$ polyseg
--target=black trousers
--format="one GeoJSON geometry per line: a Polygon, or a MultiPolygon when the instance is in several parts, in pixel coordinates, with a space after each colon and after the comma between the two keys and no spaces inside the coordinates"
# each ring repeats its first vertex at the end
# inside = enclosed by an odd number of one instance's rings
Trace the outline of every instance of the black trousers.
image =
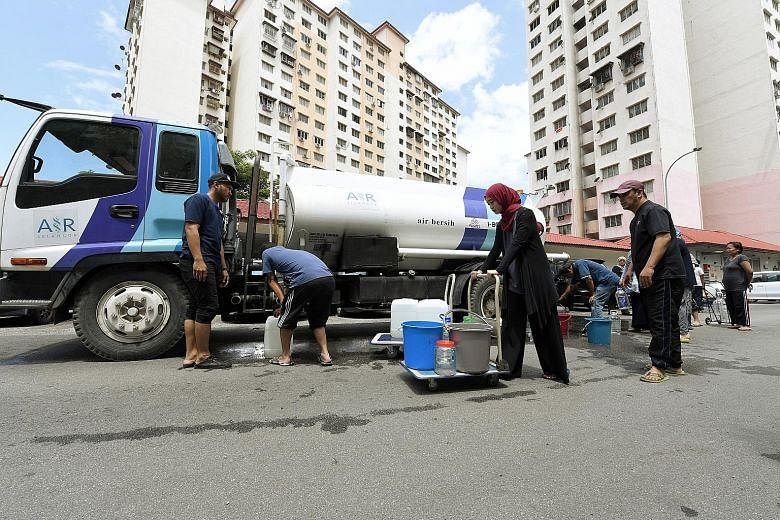
{"type": "Polygon", "coordinates": [[[640,294],[645,308],[651,335],[651,341],[648,350],[653,365],[661,369],[672,368],[678,368],[682,366],[679,322],[679,310],[684,290],[684,279],[656,280],[650,287],[641,289],[640,294]]]}
{"type": "Polygon", "coordinates": [[[502,311],[502,356],[508,362],[511,373],[510,377],[521,377],[526,337],[526,321],[530,323],[532,335],[541,367],[544,373],[556,375],[568,383],[568,372],[563,343],[556,308],[552,306],[543,317],[540,312],[528,316],[524,296],[507,290],[505,294],[506,304],[502,311]]]}
{"type": "Polygon", "coordinates": [[[633,329],[648,329],[649,327],[645,308],[640,293],[631,292],[632,319],[631,324],[633,329]]]}
{"type": "Polygon", "coordinates": [[[732,325],[746,326],[750,325],[749,307],[745,291],[736,291],[726,290],[725,293],[726,306],[730,317],[730,321],[732,325]]]}

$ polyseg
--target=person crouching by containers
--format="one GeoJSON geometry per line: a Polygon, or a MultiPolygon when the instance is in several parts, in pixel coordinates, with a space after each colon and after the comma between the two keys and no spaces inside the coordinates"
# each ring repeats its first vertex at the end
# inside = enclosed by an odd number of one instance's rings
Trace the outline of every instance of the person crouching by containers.
{"type": "Polygon", "coordinates": [[[502,319],[503,357],[508,362],[510,370],[509,378],[521,377],[526,335],[526,321],[530,322],[531,330],[544,378],[569,383],[569,375],[557,313],[556,303],[558,298],[549,264],[540,236],[539,227],[533,212],[521,205],[517,191],[503,184],[494,184],[485,193],[485,201],[493,212],[501,215],[493,246],[481,269],[471,273],[473,278],[485,274],[498,274],[502,276],[503,291],[501,296],[500,309],[502,319]]]}
{"type": "Polygon", "coordinates": [[[747,296],[746,292],[752,281],[753,271],[751,264],[747,256],[743,254],[743,247],[741,242],[728,242],[724,248],[729,257],[724,263],[722,284],[723,283],[727,308],[731,322],[730,328],[737,329],[741,331],[750,331],[750,317],[747,296]]]}
{"type": "Polygon", "coordinates": [[[596,318],[603,317],[603,310],[608,300],[614,293],[620,281],[620,277],[605,266],[596,262],[585,259],[579,259],[572,263],[568,263],[561,268],[560,274],[571,283],[560,297],[559,302],[565,301],[573,290],[579,285],[583,285],[588,292],[588,300],[591,306],[591,317],[596,318]]]}

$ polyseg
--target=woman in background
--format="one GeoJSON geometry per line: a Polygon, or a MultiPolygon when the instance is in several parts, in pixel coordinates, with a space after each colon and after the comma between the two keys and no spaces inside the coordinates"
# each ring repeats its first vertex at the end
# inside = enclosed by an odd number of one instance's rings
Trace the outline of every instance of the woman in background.
{"type": "Polygon", "coordinates": [[[752,280],[753,270],[748,257],[743,254],[743,247],[741,242],[730,242],[726,244],[725,250],[729,257],[724,263],[723,276],[723,281],[726,303],[731,322],[730,328],[737,329],[741,331],[750,331],[750,316],[746,291],[752,280]]]}

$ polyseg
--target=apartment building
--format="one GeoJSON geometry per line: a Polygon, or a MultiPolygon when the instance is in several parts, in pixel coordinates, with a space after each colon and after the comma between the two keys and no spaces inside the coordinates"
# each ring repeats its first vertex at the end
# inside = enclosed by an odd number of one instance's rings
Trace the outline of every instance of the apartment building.
{"type": "Polygon", "coordinates": [[[206,0],[130,0],[125,27],[131,34],[127,51],[128,63],[124,93],[123,112],[128,114],[208,124],[222,137],[228,124],[227,111],[231,46],[231,34],[235,21],[222,2],[206,0]]]}
{"type": "Polygon", "coordinates": [[[527,3],[527,30],[531,151],[528,163],[531,190],[542,192],[540,206],[553,232],[603,239],[615,239],[628,235],[631,216],[608,196],[625,179],[642,180],[651,199],[664,203],[666,199],[677,224],[700,228],[702,221],[696,153],[684,155],[696,146],[692,102],[685,43],[681,0],[532,0],[527,3]],[[669,192],[665,193],[664,174],[673,163],[668,182],[669,192]]]}
{"type": "Polygon", "coordinates": [[[683,0],[688,57],[690,65],[697,143],[704,148],[699,158],[703,223],[706,228],[732,231],[773,243],[780,243],[780,228],[777,224],[777,200],[773,187],[780,185],[780,74],[777,67],[780,56],[780,2],[776,0],[745,0],[738,2],[714,2],[703,0],[683,0]]]}
{"type": "Polygon", "coordinates": [[[452,184],[458,182],[458,171],[464,171],[467,153],[463,153],[460,168],[456,137],[458,112],[440,98],[441,90],[406,61],[404,55],[408,39],[387,21],[370,32],[337,7],[327,13],[308,0],[238,0],[230,10],[237,22],[233,32],[233,65],[231,70],[228,144],[235,150],[258,150],[262,165],[272,171],[272,158],[281,151],[289,151],[299,165],[452,184]]]}

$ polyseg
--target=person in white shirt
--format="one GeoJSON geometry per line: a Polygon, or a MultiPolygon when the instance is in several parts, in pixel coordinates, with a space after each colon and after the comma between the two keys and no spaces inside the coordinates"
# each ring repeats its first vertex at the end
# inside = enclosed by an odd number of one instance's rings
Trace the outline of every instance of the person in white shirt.
{"type": "Polygon", "coordinates": [[[703,309],[703,281],[704,271],[696,260],[692,258],[694,267],[695,284],[692,291],[693,308],[692,309],[692,327],[700,327],[702,325],[699,319],[699,311],[703,309]]]}

